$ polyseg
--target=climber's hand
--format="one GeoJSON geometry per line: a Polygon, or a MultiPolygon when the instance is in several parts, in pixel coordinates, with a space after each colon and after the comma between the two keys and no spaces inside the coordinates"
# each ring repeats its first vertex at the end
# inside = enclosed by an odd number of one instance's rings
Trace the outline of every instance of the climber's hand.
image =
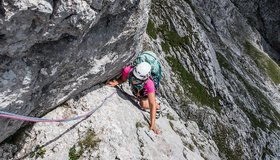
{"type": "Polygon", "coordinates": [[[115,80],[110,80],[112,81],[107,81],[107,83],[105,83],[111,87],[114,87],[118,85],[119,83],[119,82],[115,80]]]}
{"type": "Polygon", "coordinates": [[[151,129],[155,134],[159,135],[157,134],[160,134],[160,131],[154,127],[150,127],[150,131],[151,129]]]}

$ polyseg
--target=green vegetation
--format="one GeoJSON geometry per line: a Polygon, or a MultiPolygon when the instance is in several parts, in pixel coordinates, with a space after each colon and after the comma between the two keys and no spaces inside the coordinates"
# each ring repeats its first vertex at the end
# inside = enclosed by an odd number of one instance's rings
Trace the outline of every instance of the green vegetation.
{"type": "Polygon", "coordinates": [[[251,123],[252,127],[256,128],[258,127],[263,129],[267,128],[267,126],[265,122],[261,119],[257,118],[255,114],[251,111],[248,109],[244,107],[241,107],[242,110],[246,115],[249,119],[251,123]]]}
{"type": "Polygon", "coordinates": [[[38,157],[44,158],[45,152],[46,154],[46,149],[38,145],[35,147],[35,151],[31,153],[30,157],[32,158],[35,157],[35,159],[40,158],[38,157]]]}
{"type": "Polygon", "coordinates": [[[235,73],[235,69],[231,66],[224,56],[219,52],[216,52],[217,59],[219,63],[219,65],[225,69],[226,69],[231,72],[234,73],[235,73]]]}
{"type": "Polygon", "coordinates": [[[167,119],[171,120],[175,120],[175,118],[169,113],[168,112],[166,116],[167,118],[167,119]]]}
{"type": "Polygon", "coordinates": [[[136,124],[136,128],[143,128],[144,127],[142,123],[138,121],[136,124]]]}
{"type": "Polygon", "coordinates": [[[165,42],[161,42],[161,46],[163,51],[166,53],[168,53],[170,50],[170,45],[169,44],[165,42]]]}
{"type": "MultiPolygon", "coordinates": [[[[180,81],[183,86],[184,90],[189,93],[191,93],[187,96],[192,96],[192,100],[194,100],[204,105],[207,105],[211,107],[220,113],[221,109],[219,106],[219,98],[215,97],[214,98],[208,93],[206,88],[202,86],[199,82],[197,82],[192,74],[188,73],[185,69],[177,59],[173,57],[170,57],[166,58],[172,68],[173,72],[177,73],[180,77],[180,81]]],[[[181,37],[177,32],[175,29],[168,25],[167,21],[162,24],[158,26],[156,33],[160,34],[163,38],[164,40],[161,44],[162,49],[165,53],[169,52],[171,48],[175,50],[181,48],[179,49],[185,50],[186,54],[190,54],[189,55],[191,61],[194,65],[196,64],[192,58],[191,52],[192,44],[193,39],[194,39],[196,48],[203,47],[204,47],[200,41],[199,42],[198,34],[192,31],[192,27],[189,23],[187,28],[189,35],[190,36],[185,36],[181,37]]],[[[199,69],[198,72],[203,81],[206,82],[206,80],[203,74],[199,69]]],[[[181,93],[182,99],[186,99],[182,94],[181,93]]],[[[184,104],[189,103],[185,100],[184,104]]]]}
{"type": "Polygon", "coordinates": [[[268,56],[253,45],[250,42],[246,41],[246,42],[244,45],[245,49],[245,53],[246,53],[251,56],[251,57],[254,61],[259,69],[268,75],[275,84],[280,84],[280,67],[268,56]]]}
{"type": "Polygon", "coordinates": [[[242,149],[241,145],[236,142],[235,145],[234,149],[232,149],[229,147],[230,145],[228,140],[232,139],[231,140],[236,138],[235,132],[232,128],[228,128],[222,124],[219,123],[215,124],[215,129],[216,133],[213,137],[213,138],[219,149],[220,153],[226,154],[225,155],[228,160],[233,160],[242,159],[243,152],[242,149]]]}
{"type": "Polygon", "coordinates": [[[255,114],[256,115],[252,114],[252,111],[245,111],[244,108],[241,108],[251,121],[253,127],[259,127],[263,129],[267,128],[270,129],[274,130],[275,129],[280,130],[279,126],[277,125],[280,120],[280,115],[278,112],[263,93],[256,88],[251,85],[243,79],[242,80],[244,84],[245,84],[246,88],[250,93],[250,94],[254,99],[255,102],[257,102],[258,106],[257,110],[255,114]],[[270,120],[271,122],[271,124],[269,126],[262,120],[255,116],[257,115],[261,115],[270,120]]]}
{"type": "Polygon", "coordinates": [[[201,85],[198,81],[196,81],[194,76],[185,70],[184,66],[181,64],[179,60],[173,57],[168,57],[166,58],[169,64],[172,68],[173,72],[177,74],[180,82],[182,86],[187,93],[190,98],[196,102],[210,107],[220,114],[221,110],[218,97],[214,97],[210,95],[205,87],[201,85]]]}
{"type": "MultiPolygon", "coordinates": [[[[246,107],[244,102],[239,99],[239,97],[235,97],[236,102],[249,119],[251,123],[252,127],[257,128],[272,130],[280,130],[278,124],[280,121],[280,115],[274,107],[270,102],[268,98],[257,88],[249,83],[245,78],[243,78],[227,60],[222,54],[217,52],[217,58],[220,65],[223,69],[229,71],[236,76],[237,76],[240,81],[245,87],[245,89],[243,86],[239,87],[240,91],[239,91],[244,97],[248,99],[252,99],[252,102],[258,107],[254,110],[250,109],[250,106],[246,107]],[[263,119],[267,119],[271,121],[271,123],[266,123],[268,122],[263,119]],[[246,93],[249,92],[249,94],[246,93]]],[[[230,139],[225,135],[222,134],[225,132],[230,135],[231,131],[222,128],[217,133],[214,139],[219,149],[223,153],[225,153],[228,159],[241,159],[241,157],[235,155],[243,152],[238,145],[235,151],[229,150],[226,139],[230,139]]],[[[271,152],[267,146],[263,148],[262,159],[268,154],[271,154],[271,152]]],[[[262,57],[254,57],[253,59],[258,66],[260,66],[260,62],[262,57]]],[[[259,139],[257,133],[254,131],[251,133],[251,137],[255,140],[259,139]]],[[[227,72],[223,72],[225,77],[230,78],[227,72]]],[[[251,44],[247,44],[247,48],[252,47],[251,44]]],[[[231,56],[229,59],[234,60],[231,56]]],[[[225,55],[230,56],[230,53],[225,55]]],[[[268,58],[264,55],[265,59],[268,58]]]]}
{"type": "Polygon", "coordinates": [[[98,145],[99,144],[101,140],[98,138],[96,136],[95,132],[93,130],[89,130],[86,134],[85,138],[79,142],[79,146],[84,149],[97,149],[98,145]]]}
{"type": "Polygon", "coordinates": [[[194,152],[195,150],[195,146],[191,144],[188,144],[188,148],[192,151],[194,152]]]}
{"type": "MultiPolygon", "coordinates": [[[[254,128],[258,127],[262,129],[266,129],[275,130],[275,129],[280,130],[280,127],[278,126],[278,122],[280,122],[280,115],[278,112],[263,93],[249,83],[235,70],[225,58],[222,54],[217,52],[217,58],[220,65],[220,66],[236,75],[238,78],[244,85],[246,89],[249,93],[251,98],[253,98],[253,101],[257,103],[258,107],[254,112],[245,107],[241,107],[245,104],[236,98],[236,102],[239,103],[242,110],[246,115],[249,119],[251,123],[254,128]],[[269,125],[261,118],[257,116],[260,115],[270,120],[271,122],[269,125]]],[[[249,98],[245,91],[243,92],[239,92],[244,96],[249,98]]],[[[244,87],[240,87],[241,90],[244,87]]],[[[223,76],[227,76],[229,75],[225,75],[223,76]]]]}
{"type": "Polygon", "coordinates": [[[69,153],[69,160],[75,160],[79,159],[82,154],[87,150],[96,150],[101,140],[99,139],[93,130],[88,130],[88,131],[83,139],[82,139],[78,142],[78,146],[74,146],[70,148],[69,153]]]}
{"type": "Polygon", "coordinates": [[[266,159],[265,156],[268,155],[274,155],[273,152],[274,151],[271,151],[268,145],[268,142],[267,142],[265,147],[263,147],[263,149],[261,159],[266,159]]]}
{"type": "Polygon", "coordinates": [[[146,31],[148,35],[154,39],[158,38],[157,37],[157,31],[154,24],[152,20],[149,19],[146,31]]]}
{"type": "Polygon", "coordinates": [[[175,47],[180,47],[185,44],[190,45],[190,43],[189,38],[185,36],[186,37],[183,37],[179,36],[177,32],[174,30],[168,31],[170,30],[165,30],[165,31],[163,30],[162,32],[165,39],[171,46],[177,48],[175,47]]]}
{"type": "Polygon", "coordinates": [[[80,156],[80,154],[79,156],[76,150],[76,147],[74,146],[70,148],[69,153],[69,160],[77,160],[80,156]]]}
{"type": "Polygon", "coordinates": [[[160,28],[157,28],[157,32],[162,34],[165,41],[165,42],[161,44],[164,51],[169,51],[169,48],[170,46],[175,48],[180,47],[185,44],[187,45],[191,45],[191,41],[189,37],[185,36],[183,37],[179,36],[179,35],[175,29],[171,29],[171,31],[166,23],[163,24],[158,27],[160,28]]]}
{"type": "Polygon", "coordinates": [[[191,43],[191,38],[186,36],[182,37],[178,35],[177,31],[174,29],[169,29],[169,28],[166,22],[158,27],[159,28],[156,28],[154,23],[151,19],[150,21],[149,19],[146,31],[149,36],[154,39],[156,39],[158,34],[161,33],[165,41],[161,43],[162,48],[164,52],[168,52],[170,49],[170,47],[174,47],[175,48],[180,47],[185,44],[189,45],[190,47],[191,43]]]}
{"type": "Polygon", "coordinates": [[[250,134],[253,139],[256,140],[258,139],[257,133],[254,131],[253,130],[250,134]]]}

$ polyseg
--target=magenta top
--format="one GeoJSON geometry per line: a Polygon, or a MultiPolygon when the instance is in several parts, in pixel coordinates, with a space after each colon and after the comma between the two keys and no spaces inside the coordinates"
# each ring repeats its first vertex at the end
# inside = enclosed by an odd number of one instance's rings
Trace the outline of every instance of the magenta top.
{"type": "MultiPolygon", "coordinates": [[[[146,81],[146,84],[144,86],[145,91],[144,93],[146,94],[155,92],[155,88],[154,83],[150,78],[146,81]]],[[[126,81],[128,77],[129,72],[133,69],[132,66],[125,66],[127,67],[123,68],[122,76],[122,80],[126,81]]]]}

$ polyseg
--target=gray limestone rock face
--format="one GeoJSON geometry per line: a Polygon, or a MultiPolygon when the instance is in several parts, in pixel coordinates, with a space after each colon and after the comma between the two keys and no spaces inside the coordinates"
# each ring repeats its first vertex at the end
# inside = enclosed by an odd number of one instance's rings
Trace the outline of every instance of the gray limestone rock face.
{"type": "MultiPolygon", "coordinates": [[[[184,122],[164,99],[158,99],[163,110],[160,118],[156,120],[157,127],[161,132],[160,136],[155,134],[149,130],[149,113],[143,111],[138,108],[119,90],[112,87],[100,86],[96,86],[81,93],[78,97],[69,100],[44,116],[44,118],[70,117],[83,114],[96,109],[94,113],[88,117],[82,119],[64,123],[37,123],[30,127],[20,134],[20,140],[14,145],[7,143],[0,145],[0,158],[29,160],[38,159],[50,160],[57,159],[98,159],[102,160],[121,159],[127,159],[168,160],[172,159],[181,160],[187,159],[192,160],[214,159],[219,160],[218,149],[214,142],[203,132],[199,129],[195,122],[191,121],[184,122]]],[[[123,87],[129,89],[127,82],[123,87]]]]}
{"type": "Polygon", "coordinates": [[[183,0],[176,0],[163,2],[155,0],[152,4],[147,32],[149,36],[145,38],[144,46],[158,53],[163,65],[164,71],[164,76],[161,91],[162,95],[167,99],[169,103],[180,115],[185,120],[191,120],[197,123],[199,128],[207,133],[216,144],[219,149],[219,155],[221,159],[260,159],[264,158],[279,159],[279,140],[280,112],[279,99],[280,101],[279,85],[280,67],[268,56],[272,53],[265,53],[264,49],[269,47],[268,43],[259,31],[249,24],[247,19],[233,3],[229,0],[208,1],[200,0],[187,1],[183,0]],[[272,65],[269,68],[267,64],[272,65]]]}
{"type": "MultiPolygon", "coordinates": [[[[41,115],[65,101],[70,97],[95,84],[105,81],[118,73],[121,69],[134,55],[140,51],[141,45],[141,39],[148,21],[148,15],[150,0],[132,0],[128,1],[122,0],[88,0],[84,1],[76,0],[72,1],[62,0],[39,0],[35,1],[31,0],[21,1],[11,0],[5,0],[0,2],[0,107],[1,111],[6,111],[26,115],[41,115]]],[[[0,130],[0,142],[13,133],[21,126],[22,122],[11,120],[1,118],[0,130]]]]}
{"type": "MultiPolygon", "coordinates": [[[[32,127],[21,132],[23,136],[19,141],[12,143],[8,141],[0,145],[0,158],[13,159],[13,158],[28,159],[30,154],[46,159],[67,159],[72,156],[77,156],[81,159],[223,159],[280,159],[280,68],[269,55],[277,59],[277,53],[266,36],[259,31],[265,28],[265,23],[277,21],[277,15],[270,17],[271,13],[267,7],[274,9],[272,1],[256,1],[218,0],[214,1],[196,0],[171,0],[167,1],[155,0],[151,1],[97,0],[51,1],[46,0],[34,1],[9,1],[5,0],[0,2],[0,57],[0,96],[1,110],[34,116],[40,116],[60,104],[61,105],[44,116],[50,118],[71,117],[82,114],[103,103],[103,107],[98,110],[91,116],[79,122],[50,124],[37,123],[32,127]],[[161,83],[159,99],[164,110],[161,118],[156,121],[157,128],[161,131],[161,135],[149,134],[149,114],[141,111],[126,97],[113,88],[107,87],[95,87],[85,91],[93,85],[103,82],[120,73],[122,67],[129,62],[141,50],[153,50],[158,56],[163,66],[163,78],[161,83]],[[87,139],[91,139],[90,147],[82,150],[84,144],[87,139]],[[253,10],[242,13],[242,7],[253,10]],[[262,20],[252,14],[261,14],[262,20]],[[259,6],[259,11],[255,10],[254,6],[259,6]],[[252,16],[252,23],[247,19],[252,16]]],[[[0,142],[22,125],[19,121],[1,119],[0,142]]]]}
{"type": "MultiPolygon", "coordinates": [[[[263,1],[256,0],[252,1],[236,0],[231,0],[237,7],[244,16],[248,19],[248,23],[255,27],[262,33],[264,37],[275,50],[277,50],[278,54],[280,53],[280,30],[279,32],[280,24],[280,3],[279,1],[271,0],[261,0],[263,1]]],[[[280,59],[277,60],[280,62],[280,59]]]]}

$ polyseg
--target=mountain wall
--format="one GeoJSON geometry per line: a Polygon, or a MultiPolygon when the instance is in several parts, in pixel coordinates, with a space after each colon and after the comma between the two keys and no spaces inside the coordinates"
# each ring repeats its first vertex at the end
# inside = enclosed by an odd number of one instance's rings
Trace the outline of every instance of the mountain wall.
{"type": "MultiPolygon", "coordinates": [[[[280,25],[279,23],[280,21],[280,3],[279,1],[267,0],[262,1],[256,0],[252,1],[232,0],[232,1],[235,5],[240,11],[241,14],[246,18],[247,18],[247,23],[254,27],[262,34],[264,38],[271,46],[273,48],[279,53],[280,51],[280,39],[279,41],[280,33],[279,29],[280,25]]],[[[278,59],[275,59],[279,62],[280,61],[279,57],[278,59]]],[[[268,51],[271,52],[273,51],[268,51]]]]}
{"type": "MultiPolygon", "coordinates": [[[[279,107],[280,97],[279,89],[280,85],[280,69],[278,64],[273,61],[268,55],[278,55],[273,52],[269,53],[265,53],[264,48],[271,48],[267,51],[273,50],[271,45],[256,28],[249,23],[247,19],[236,5],[230,1],[219,0],[217,1],[183,0],[165,1],[163,2],[154,0],[152,5],[150,14],[150,18],[147,30],[149,37],[144,45],[161,54],[162,61],[165,67],[165,78],[162,84],[162,94],[185,121],[190,120],[194,121],[198,124],[199,128],[206,132],[215,142],[218,148],[221,159],[278,159],[279,157],[280,105],[279,107]]],[[[270,30],[263,29],[268,32],[270,30]]]]}
{"type": "MultiPolygon", "coordinates": [[[[120,71],[123,66],[140,50],[142,36],[145,31],[148,19],[148,12],[150,1],[145,1],[133,0],[129,1],[121,0],[90,0],[84,1],[76,0],[72,1],[62,0],[34,0],[16,1],[5,0],[0,2],[0,98],[1,110],[24,115],[40,116],[85,89],[95,84],[106,81],[120,71]]],[[[0,129],[0,142],[13,133],[21,126],[22,122],[11,120],[1,118],[0,129]]]]}
{"type": "MultiPolygon", "coordinates": [[[[15,61],[3,61],[2,66],[13,68],[13,72],[3,71],[1,83],[12,83],[5,78],[16,74],[17,69],[27,68],[18,64],[31,56],[37,75],[41,83],[39,88],[35,88],[37,81],[26,81],[35,86],[29,86],[30,90],[40,92],[23,92],[30,97],[36,96],[30,100],[21,101],[24,105],[29,105],[32,109],[26,114],[37,115],[60,104],[57,108],[44,116],[49,118],[68,117],[85,113],[89,110],[102,104],[102,108],[86,119],[68,124],[60,123],[51,125],[39,123],[22,130],[1,145],[2,157],[9,159],[17,158],[22,159],[53,159],[54,157],[84,159],[226,159],[280,159],[280,67],[276,62],[279,57],[277,47],[268,40],[269,34],[276,25],[268,23],[271,19],[278,18],[271,15],[262,16],[262,22],[254,16],[255,12],[244,11],[245,7],[244,2],[249,8],[255,5],[264,6],[258,10],[269,10],[275,7],[272,1],[254,2],[246,2],[234,0],[219,0],[213,1],[191,0],[116,1],[78,1],[90,3],[93,9],[101,7],[100,18],[85,35],[78,33],[65,41],[61,40],[49,41],[26,50],[26,44],[22,44],[12,50],[19,51],[13,53],[29,53],[21,58],[10,58],[15,61]],[[148,131],[149,120],[147,120],[148,114],[136,108],[136,104],[116,89],[99,85],[91,87],[93,85],[111,78],[119,74],[122,67],[133,59],[134,53],[143,50],[152,50],[157,54],[163,64],[163,79],[161,84],[159,101],[163,108],[163,114],[156,122],[161,134],[156,136],[148,131]],[[48,69],[39,65],[36,60],[44,64],[54,61],[56,65],[65,64],[65,69],[52,66],[48,69]],[[60,63],[61,59],[65,60],[76,56],[76,66],[73,60],[60,63]],[[52,53],[56,53],[52,60],[46,58],[52,53]],[[32,50],[38,51],[38,59],[32,57],[36,55],[32,50]],[[44,47],[52,45],[51,52],[44,47]],[[71,77],[68,82],[64,77],[71,77]],[[65,46],[54,47],[60,44],[65,46]],[[55,50],[59,48],[62,53],[55,50]],[[52,78],[52,73],[57,76],[52,78]],[[250,17],[256,20],[250,21],[250,17]],[[49,74],[51,79],[46,78],[49,74]]],[[[9,84],[3,94],[1,104],[7,104],[5,109],[21,113],[18,109],[21,105],[13,105],[3,98],[16,96],[16,90],[9,84]]],[[[8,123],[3,123],[7,132],[10,127],[12,134],[20,125],[15,120],[8,123]]],[[[49,3],[57,9],[63,1],[43,1],[49,3]]],[[[4,13],[2,8],[19,3],[2,2],[0,12],[4,13]]],[[[13,57],[9,53],[6,46],[5,57],[13,57]]],[[[23,81],[17,81],[13,83],[21,87],[23,81]]],[[[68,9],[72,9],[78,2],[70,5],[68,9]]],[[[57,22],[57,27],[63,24],[57,22]]],[[[1,130],[7,137],[5,130],[1,130]]],[[[53,28],[54,33],[58,28],[53,28]]],[[[65,1],[66,5],[71,2],[65,1]]]]}

